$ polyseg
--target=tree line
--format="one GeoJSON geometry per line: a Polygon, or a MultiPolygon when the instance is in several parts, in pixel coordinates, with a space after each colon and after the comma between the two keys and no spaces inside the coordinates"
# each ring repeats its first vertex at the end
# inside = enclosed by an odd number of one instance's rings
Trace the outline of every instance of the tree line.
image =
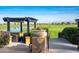
{"type": "Polygon", "coordinates": [[[53,22],[50,24],[55,25],[61,24],[59,25],[68,24],[77,24],[73,22],[74,23],[70,22],[65,22],[55,23],[53,22]]]}

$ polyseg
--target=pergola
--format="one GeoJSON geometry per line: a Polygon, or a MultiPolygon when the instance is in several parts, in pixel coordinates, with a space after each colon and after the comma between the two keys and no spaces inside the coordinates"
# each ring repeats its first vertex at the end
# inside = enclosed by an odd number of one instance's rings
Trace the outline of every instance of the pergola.
{"type": "Polygon", "coordinates": [[[75,20],[77,23],[77,27],[79,27],[79,19],[75,19],[75,20]]]}
{"type": "Polygon", "coordinates": [[[36,25],[37,19],[30,17],[24,17],[22,18],[18,17],[14,18],[8,17],[4,17],[3,19],[6,23],[7,21],[7,31],[10,31],[10,22],[20,22],[20,32],[22,32],[22,24],[25,20],[27,23],[27,33],[29,33],[30,27],[29,28],[30,22],[34,22],[34,28],[36,28],[36,25]]]}

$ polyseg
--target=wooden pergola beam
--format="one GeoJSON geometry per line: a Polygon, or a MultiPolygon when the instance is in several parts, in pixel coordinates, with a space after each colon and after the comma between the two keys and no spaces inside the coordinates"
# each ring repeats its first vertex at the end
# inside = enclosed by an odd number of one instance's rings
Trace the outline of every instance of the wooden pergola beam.
{"type": "Polygon", "coordinates": [[[30,31],[30,29],[29,24],[30,26],[29,21],[27,21],[27,33],[31,32],[30,31]]]}
{"type": "Polygon", "coordinates": [[[4,17],[3,19],[6,23],[7,21],[14,22],[18,22],[23,21],[21,22],[28,21],[28,18],[29,18],[29,22],[36,22],[37,20],[37,19],[30,17],[24,17],[22,18],[23,17],[19,18],[21,17],[12,18],[8,17],[4,17]]]}
{"type": "Polygon", "coordinates": [[[36,28],[36,22],[34,22],[34,28],[36,28]]]}
{"type": "Polygon", "coordinates": [[[20,32],[22,32],[22,22],[20,22],[20,32]]]}
{"type": "Polygon", "coordinates": [[[10,29],[10,22],[8,20],[7,25],[7,30],[9,33],[10,29]]]}
{"type": "Polygon", "coordinates": [[[79,27],[79,19],[75,19],[76,23],[77,23],[77,27],[79,27]]]}

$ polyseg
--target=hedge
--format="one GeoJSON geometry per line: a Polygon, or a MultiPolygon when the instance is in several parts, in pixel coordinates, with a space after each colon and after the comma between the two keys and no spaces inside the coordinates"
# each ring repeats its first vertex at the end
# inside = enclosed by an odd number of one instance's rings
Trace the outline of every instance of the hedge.
{"type": "Polygon", "coordinates": [[[4,46],[5,45],[9,44],[10,33],[8,32],[0,31],[0,47],[4,46]]]}
{"type": "Polygon", "coordinates": [[[77,27],[71,28],[73,27],[67,27],[69,28],[65,28],[62,32],[63,33],[62,37],[66,39],[70,42],[74,44],[78,44],[78,41],[77,40],[79,36],[79,28],[77,27]]]}

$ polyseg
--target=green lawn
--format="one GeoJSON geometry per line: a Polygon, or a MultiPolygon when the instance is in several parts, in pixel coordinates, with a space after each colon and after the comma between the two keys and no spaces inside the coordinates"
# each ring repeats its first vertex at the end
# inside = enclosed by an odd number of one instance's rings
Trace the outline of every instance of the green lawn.
{"type": "MultiPolygon", "coordinates": [[[[64,28],[69,27],[77,27],[77,25],[75,24],[71,24],[67,25],[69,24],[57,25],[45,24],[37,24],[37,27],[44,28],[48,28],[50,35],[51,38],[57,38],[58,36],[58,32],[61,32],[64,28]]],[[[6,30],[7,26],[5,25],[0,25],[0,30],[6,30]]],[[[23,32],[26,32],[26,24],[23,24],[23,29],[24,27],[23,32]]],[[[12,27],[15,28],[17,27],[15,26],[19,27],[19,25],[11,25],[11,29],[12,27]]],[[[29,25],[32,27],[33,27],[33,25],[29,25]]]]}
{"type": "Polygon", "coordinates": [[[61,32],[64,28],[69,27],[77,27],[77,25],[76,24],[72,24],[68,25],[69,24],[58,25],[54,25],[46,24],[42,24],[40,25],[36,25],[39,27],[44,28],[48,28],[49,29],[50,37],[53,38],[57,38],[58,36],[58,32],[61,32]]]}

